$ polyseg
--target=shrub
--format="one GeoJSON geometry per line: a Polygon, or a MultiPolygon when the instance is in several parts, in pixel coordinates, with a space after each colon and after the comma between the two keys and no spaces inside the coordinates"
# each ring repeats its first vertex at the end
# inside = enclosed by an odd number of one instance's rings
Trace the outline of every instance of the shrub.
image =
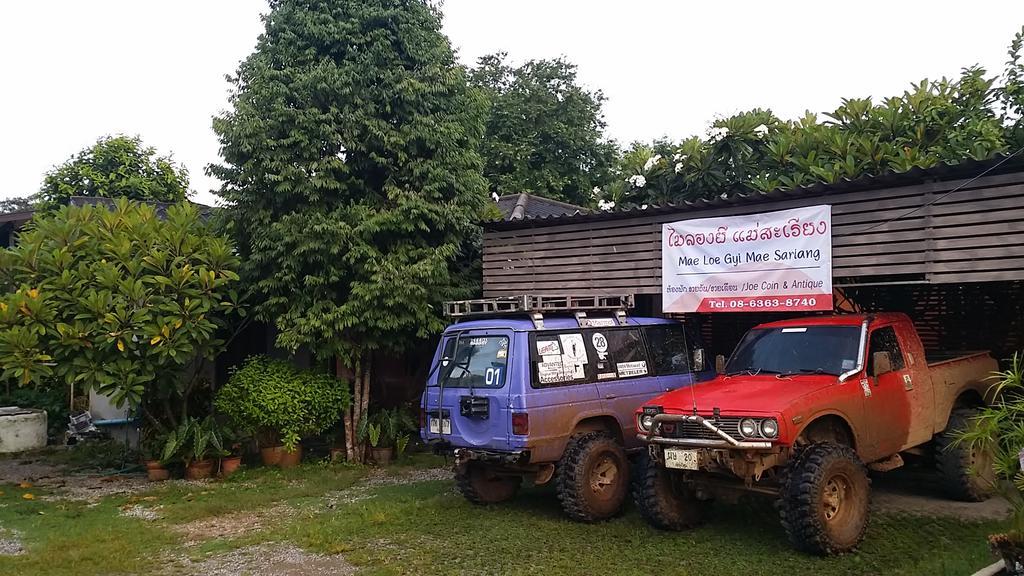
{"type": "Polygon", "coordinates": [[[247,360],[240,369],[234,370],[227,384],[218,392],[215,403],[217,410],[230,418],[237,427],[258,434],[264,444],[279,439],[288,451],[294,450],[302,436],[320,433],[338,421],[350,402],[348,383],[321,373],[299,370],[288,362],[257,356],[247,360]]]}

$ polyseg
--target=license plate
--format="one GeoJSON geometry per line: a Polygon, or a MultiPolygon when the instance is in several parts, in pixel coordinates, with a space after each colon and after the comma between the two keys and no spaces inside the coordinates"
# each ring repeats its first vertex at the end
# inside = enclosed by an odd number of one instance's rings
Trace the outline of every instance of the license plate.
{"type": "Polygon", "coordinates": [[[666,468],[689,470],[699,470],[699,465],[698,450],[689,450],[678,448],[668,447],[664,449],[663,456],[666,468]]]}
{"type": "Polygon", "coordinates": [[[450,418],[445,418],[441,419],[435,418],[429,418],[429,432],[436,434],[444,434],[451,435],[451,422],[450,418]]]}

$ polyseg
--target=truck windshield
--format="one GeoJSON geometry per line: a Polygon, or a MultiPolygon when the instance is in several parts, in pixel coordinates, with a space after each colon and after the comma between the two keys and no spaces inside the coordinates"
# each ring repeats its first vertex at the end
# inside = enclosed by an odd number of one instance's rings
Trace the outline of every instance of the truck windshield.
{"type": "Polygon", "coordinates": [[[507,364],[509,339],[504,336],[474,336],[465,334],[458,338],[449,338],[444,342],[439,377],[439,381],[446,387],[479,388],[501,388],[504,384],[507,364]],[[458,345],[456,350],[456,340],[458,340],[458,345]]]}
{"type": "Polygon", "coordinates": [[[824,374],[839,375],[854,368],[856,364],[860,339],[860,328],[852,326],[808,326],[806,327],[766,328],[752,329],[744,336],[726,367],[726,374],[758,373],[779,375],[824,374]]]}

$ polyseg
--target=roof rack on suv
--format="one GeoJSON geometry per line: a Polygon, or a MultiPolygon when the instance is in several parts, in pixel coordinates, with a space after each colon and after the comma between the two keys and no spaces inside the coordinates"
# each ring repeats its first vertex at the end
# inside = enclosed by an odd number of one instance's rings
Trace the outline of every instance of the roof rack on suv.
{"type": "Polygon", "coordinates": [[[625,295],[556,296],[548,295],[526,295],[445,302],[445,315],[457,320],[474,317],[490,317],[523,314],[528,314],[537,329],[543,329],[543,312],[558,312],[573,313],[581,327],[605,325],[609,322],[625,325],[626,319],[626,309],[634,307],[633,294],[625,295]],[[609,311],[615,313],[615,320],[605,319],[588,319],[586,315],[588,311],[609,311]]]}

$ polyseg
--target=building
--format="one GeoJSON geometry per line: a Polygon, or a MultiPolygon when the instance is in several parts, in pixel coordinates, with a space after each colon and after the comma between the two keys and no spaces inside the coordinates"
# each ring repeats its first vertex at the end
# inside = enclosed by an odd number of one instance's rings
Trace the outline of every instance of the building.
{"type": "MultiPolygon", "coordinates": [[[[833,279],[838,303],[845,309],[906,311],[917,321],[928,345],[953,349],[988,348],[1003,356],[1024,346],[1024,158],[999,158],[983,161],[972,161],[795,189],[737,195],[644,209],[564,214],[518,218],[487,224],[484,236],[483,289],[486,297],[520,294],[636,294],[640,313],[661,313],[661,226],[666,223],[689,219],[748,214],[823,204],[832,205],[833,279]]],[[[740,334],[751,325],[772,316],[744,312],[695,316],[718,353],[728,353],[740,334]]]]}

